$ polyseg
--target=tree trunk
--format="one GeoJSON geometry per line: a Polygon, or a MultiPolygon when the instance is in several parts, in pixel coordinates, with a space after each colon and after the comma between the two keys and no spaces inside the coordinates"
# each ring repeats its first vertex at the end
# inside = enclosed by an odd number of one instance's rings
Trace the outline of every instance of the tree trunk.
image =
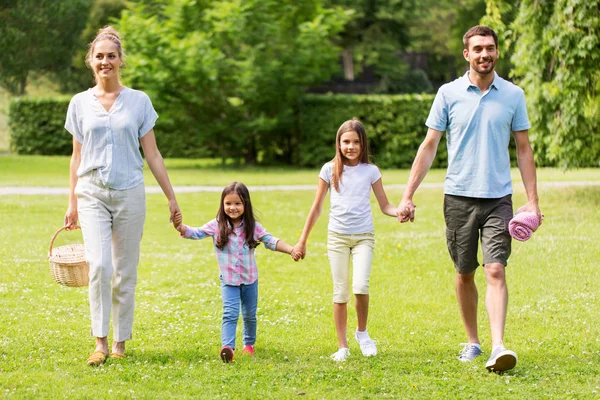
{"type": "Polygon", "coordinates": [[[353,63],[352,50],[351,48],[347,48],[345,49],[344,49],[342,54],[343,60],[343,65],[345,77],[346,80],[350,81],[354,81],[354,72],[353,63]]]}
{"type": "Polygon", "coordinates": [[[248,142],[246,151],[244,155],[245,163],[247,165],[256,165],[257,163],[257,153],[256,144],[254,138],[250,138],[249,142],[248,142]]]}
{"type": "Polygon", "coordinates": [[[27,83],[27,76],[28,76],[27,72],[24,72],[21,76],[19,81],[19,85],[18,92],[19,96],[24,96],[27,83]]]}

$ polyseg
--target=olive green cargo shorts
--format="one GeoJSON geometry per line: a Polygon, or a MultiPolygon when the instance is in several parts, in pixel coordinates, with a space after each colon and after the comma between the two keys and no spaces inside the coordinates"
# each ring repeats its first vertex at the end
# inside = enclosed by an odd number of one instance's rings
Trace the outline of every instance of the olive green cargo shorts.
{"type": "Polygon", "coordinates": [[[478,242],[480,238],[483,256],[483,264],[498,263],[506,266],[511,252],[511,237],[508,230],[508,224],[513,215],[512,198],[510,194],[501,198],[493,199],[474,198],[450,195],[446,194],[444,198],[444,215],[446,223],[446,234],[448,250],[458,273],[463,274],[472,273],[480,265],[477,258],[478,252],[478,242]]]}

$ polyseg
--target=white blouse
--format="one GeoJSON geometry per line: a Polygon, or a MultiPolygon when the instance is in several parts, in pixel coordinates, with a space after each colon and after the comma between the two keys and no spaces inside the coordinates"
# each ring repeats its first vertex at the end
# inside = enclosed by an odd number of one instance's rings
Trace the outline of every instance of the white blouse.
{"type": "Polygon", "coordinates": [[[79,93],[72,98],[68,108],[65,127],[82,146],[81,155],[81,162],[76,175],[80,177],[91,171],[96,169],[101,182],[108,188],[119,190],[130,189],[144,182],[142,170],[144,164],[140,150],[140,139],[148,133],[154,126],[158,116],[153,107],[150,99],[144,92],[124,87],[108,112],[93,93],[92,89],[79,93]]]}

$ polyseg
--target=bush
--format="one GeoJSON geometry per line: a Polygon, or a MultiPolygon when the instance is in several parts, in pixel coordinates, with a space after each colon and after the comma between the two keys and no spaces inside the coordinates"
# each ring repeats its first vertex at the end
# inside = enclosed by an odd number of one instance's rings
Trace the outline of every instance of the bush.
{"type": "Polygon", "coordinates": [[[72,136],[64,129],[65,119],[70,98],[66,97],[50,98],[31,98],[23,97],[12,100],[9,106],[9,126],[11,133],[11,150],[19,154],[34,155],[69,155],[72,151],[72,136]]]}
{"type": "MultiPolygon", "coordinates": [[[[300,145],[294,161],[298,166],[311,167],[319,166],[333,158],[335,151],[335,138],[337,130],[344,121],[354,117],[359,118],[365,126],[374,163],[383,168],[409,168],[427,131],[425,124],[434,96],[428,95],[330,95],[307,95],[302,104],[300,115],[300,145]]],[[[445,167],[447,163],[447,153],[444,135],[432,167],[445,167]]]]}
{"type": "MultiPolygon", "coordinates": [[[[344,121],[354,117],[359,118],[365,126],[374,163],[382,168],[410,168],[418,149],[426,134],[427,128],[425,124],[434,95],[320,95],[310,94],[301,99],[299,112],[296,116],[296,124],[285,131],[275,126],[271,133],[287,141],[293,150],[292,164],[301,167],[317,167],[333,158],[335,151],[335,135],[339,127],[344,121]]],[[[72,136],[63,128],[69,101],[68,97],[48,98],[30,98],[24,97],[12,101],[9,108],[9,124],[11,131],[11,150],[19,154],[70,155],[72,150],[72,136]]],[[[208,156],[207,147],[218,147],[223,138],[217,133],[219,121],[214,121],[202,129],[213,132],[202,145],[197,138],[181,134],[191,127],[181,127],[179,134],[168,129],[157,120],[157,141],[163,155],[174,156],[174,152],[185,157],[208,156]]],[[[443,168],[447,167],[447,149],[444,135],[441,140],[432,167],[443,168]]],[[[277,151],[261,146],[261,163],[272,164],[278,162],[277,151]]],[[[511,138],[510,152],[513,165],[516,161],[514,142],[511,138]]],[[[210,156],[221,157],[227,156],[217,151],[210,156]]],[[[159,116],[170,110],[159,110],[159,116]]],[[[190,120],[186,122],[194,126],[190,120]]]]}

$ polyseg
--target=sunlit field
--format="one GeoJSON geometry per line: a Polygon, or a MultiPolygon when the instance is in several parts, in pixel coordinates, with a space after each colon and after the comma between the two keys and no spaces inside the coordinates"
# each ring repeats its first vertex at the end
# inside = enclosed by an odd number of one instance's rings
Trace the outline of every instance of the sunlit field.
{"type": "MultiPolygon", "coordinates": [[[[516,368],[501,375],[487,372],[484,365],[490,350],[489,328],[484,306],[480,304],[480,329],[484,356],[469,365],[455,359],[465,338],[454,293],[454,272],[445,245],[441,188],[422,188],[416,194],[417,216],[415,223],[400,225],[395,219],[381,215],[373,202],[377,242],[371,282],[370,334],[378,343],[379,355],[365,359],[350,334],[351,358],[339,365],[328,358],[337,348],[332,318],[330,273],[326,255],[326,212],[311,234],[306,260],[296,263],[287,255],[257,248],[260,287],[256,355],[250,358],[236,353],[234,364],[223,364],[219,357],[221,304],[217,265],[210,240],[183,241],[169,223],[166,201],[161,194],[147,195],[148,212],[142,248],[133,339],[127,345],[127,359],[109,361],[95,369],[85,364],[94,342],[89,335],[89,314],[86,289],[61,287],[50,277],[47,253],[51,236],[61,225],[67,202],[67,195],[0,196],[0,363],[0,393],[7,398],[297,398],[499,398],[600,398],[600,313],[598,293],[600,248],[600,186],[578,187],[540,185],[540,204],[546,216],[544,224],[527,243],[515,242],[507,273],[510,297],[505,344],[520,355],[516,368]]],[[[173,182],[178,185],[223,185],[234,179],[257,185],[300,183],[316,183],[317,171],[203,168],[183,161],[167,161],[173,182]]],[[[250,193],[261,221],[270,232],[291,244],[297,241],[314,194],[311,190],[290,192],[280,191],[250,193]]],[[[68,158],[11,158],[21,168],[0,159],[0,185],[65,186],[68,158]]],[[[178,197],[187,225],[201,225],[216,215],[219,198],[218,192],[180,193],[178,197]]],[[[384,171],[384,182],[405,184],[408,171],[384,171]]],[[[569,171],[571,181],[600,180],[598,172],[569,171]]],[[[81,241],[80,231],[59,234],[56,245],[81,241]]],[[[515,208],[526,201],[521,184],[515,183],[515,208]]],[[[540,180],[560,179],[560,171],[540,170],[540,180]]],[[[481,300],[486,296],[482,271],[477,273],[481,300]]],[[[401,190],[395,188],[387,191],[394,203],[400,199],[401,190]]],[[[354,331],[357,317],[350,307],[349,330],[354,331]]],[[[241,321],[238,330],[238,346],[241,342],[241,321]]]]}

